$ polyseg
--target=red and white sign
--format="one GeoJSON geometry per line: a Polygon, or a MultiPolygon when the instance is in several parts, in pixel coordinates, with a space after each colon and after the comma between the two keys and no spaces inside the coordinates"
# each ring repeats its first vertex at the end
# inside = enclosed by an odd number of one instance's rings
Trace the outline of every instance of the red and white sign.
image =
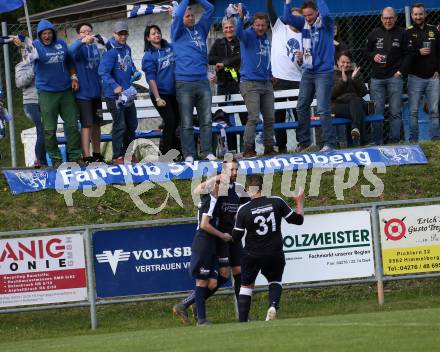
{"type": "Polygon", "coordinates": [[[0,307],[18,306],[87,300],[87,294],[85,262],[83,240],[81,234],[60,235],[0,240],[0,307]]]}

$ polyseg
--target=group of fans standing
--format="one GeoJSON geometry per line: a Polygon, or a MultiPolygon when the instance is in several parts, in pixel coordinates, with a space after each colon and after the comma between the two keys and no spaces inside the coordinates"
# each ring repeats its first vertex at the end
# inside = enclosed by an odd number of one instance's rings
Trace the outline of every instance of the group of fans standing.
{"type": "MultiPolygon", "coordinates": [[[[197,23],[188,0],[183,0],[174,8],[171,30],[171,43],[166,42],[158,25],[148,25],[145,31],[145,52],[142,63],[153,103],[163,120],[162,154],[172,149],[181,150],[184,161],[191,162],[198,157],[194,136],[193,110],[196,106],[200,133],[200,158],[213,160],[211,93],[209,82],[208,65],[215,65],[218,94],[242,94],[248,112],[239,116],[245,127],[243,157],[255,157],[255,130],[262,114],[264,155],[275,153],[275,142],[279,152],[285,152],[287,143],[286,131],[274,131],[274,122],[284,122],[287,113],[282,110],[274,111],[274,90],[300,88],[296,112],[299,125],[297,129],[298,152],[312,151],[310,131],[310,105],[316,96],[317,113],[321,121],[323,152],[352,143],[383,145],[383,122],[375,122],[372,127],[372,135],[368,136],[365,120],[368,105],[362,98],[367,92],[360,68],[355,66],[352,55],[345,44],[339,40],[340,32],[324,0],[306,1],[299,9],[286,2],[282,16],[277,17],[271,0],[267,1],[268,13],[256,13],[249,27],[242,4],[232,5],[232,16],[223,18],[222,26],[225,37],[216,40],[208,54],[207,37],[213,21],[214,6],[208,0],[198,0],[204,11],[197,23]],[[352,118],[352,125],[347,134],[342,127],[332,126],[332,115],[352,118]],[[270,23],[272,30],[272,42],[267,34],[270,23]]],[[[134,139],[138,121],[133,101],[137,93],[132,83],[141,77],[133,62],[127,39],[130,31],[126,22],[116,22],[110,41],[93,33],[92,24],[80,23],[76,28],[79,38],[69,47],[56,34],[53,26],[47,19],[38,23],[37,38],[33,43],[21,36],[16,36],[15,44],[22,49],[23,61],[16,66],[16,82],[23,90],[24,112],[37,126],[36,167],[46,164],[46,149],[55,167],[62,162],[56,139],[58,115],[64,120],[69,159],[82,165],[105,160],[100,153],[100,118],[97,113],[103,97],[112,116],[113,163],[136,162],[135,158],[124,160],[127,148],[134,139]],[[77,127],[77,115],[81,121],[81,134],[77,127]]],[[[396,25],[397,16],[393,8],[387,7],[381,13],[382,25],[368,34],[364,55],[372,64],[370,95],[376,114],[383,114],[388,97],[390,126],[388,142],[395,143],[401,140],[401,106],[403,86],[402,75],[408,75],[408,91],[410,110],[410,142],[418,141],[418,115],[420,99],[424,96],[431,123],[431,136],[433,140],[439,139],[439,84],[440,40],[437,28],[425,22],[427,14],[423,3],[411,6],[413,25],[406,30],[396,25]]],[[[228,135],[231,150],[235,148],[236,139],[228,135]]]]}

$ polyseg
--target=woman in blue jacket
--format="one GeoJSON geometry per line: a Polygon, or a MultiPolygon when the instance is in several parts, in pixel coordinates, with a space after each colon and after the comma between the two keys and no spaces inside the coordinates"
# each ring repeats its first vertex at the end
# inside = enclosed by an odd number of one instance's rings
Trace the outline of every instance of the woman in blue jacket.
{"type": "Polygon", "coordinates": [[[162,38],[162,34],[160,28],[155,25],[150,25],[146,27],[144,36],[145,44],[145,52],[142,62],[142,69],[145,73],[147,81],[149,85],[151,98],[153,103],[163,120],[163,128],[161,148],[162,154],[166,154],[169,150],[173,149],[180,150],[180,145],[176,133],[180,120],[175,88],[175,78],[174,74],[175,68],[175,58],[173,50],[170,44],[162,38]]]}

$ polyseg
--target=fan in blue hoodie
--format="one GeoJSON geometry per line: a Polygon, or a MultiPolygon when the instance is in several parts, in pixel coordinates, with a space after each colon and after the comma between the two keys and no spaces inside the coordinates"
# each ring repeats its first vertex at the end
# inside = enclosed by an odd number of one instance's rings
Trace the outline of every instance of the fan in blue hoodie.
{"type": "Polygon", "coordinates": [[[145,73],[150,89],[151,100],[162,118],[164,123],[161,142],[161,153],[165,154],[171,149],[179,150],[180,148],[176,132],[180,120],[177,100],[175,90],[175,55],[172,47],[166,40],[162,39],[162,34],[160,28],[155,25],[150,25],[146,27],[144,35],[145,45],[145,53],[142,60],[142,69],[145,73]]]}
{"type": "MultiPolygon", "coordinates": [[[[132,83],[132,77],[137,71],[132,59],[131,52],[131,48],[126,44],[129,33],[127,23],[123,21],[115,22],[113,37],[109,41],[107,45],[108,50],[103,55],[98,70],[98,74],[102,77],[104,97],[113,120],[112,136],[113,158],[113,163],[118,164],[123,164],[125,155],[129,146],[135,138],[135,132],[138,125],[136,108],[130,96],[129,103],[125,104],[119,103],[119,98],[124,96],[124,92],[130,88],[132,83]]],[[[136,159],[132,156],[131,161],[136,163],[136,159]]]]}
{"type": "Polygon", "coordinates": [[[81,142],[84,162],[88,163],[93,162],[103,162],[104,159],[100,152],[101,126],[102,119],[97,112],[101,107],[101,80],[98,74],[98,68],[101,56],[97,46],[95,43],[96,39],[92,34],[93,28],[91,24],[87,23],[81,23],[76,26],[76,30],[78,37],[69,48],[69,52],[73,58],[77,72],[80,88],[75,94],[76,100],[80,115],[81,129],[81,142]],[[90,156],[90,140],[92,144],[93,156],[90,156]]]}
{"type": "Polygon", "coordinates": [[[248,112],[248,118],[245,129],[244,136],[244,149],[243,157],[255,157],[255,135],[256,127],[259,121],[260,111],[263,116],[264,155],[273,154],[274,122],[274,94],[272,82],[271,63],[270,61],[271,51],[270,41],[267,35],[268,24],[268,20],[266,15],[262,13],[256,13],[253,18],[252,26],[245,30],[243,28],[243,16],[244,18],[242,3],[237,6],[239,17],[237,21],[236,33],[240,41],[241,62],[240,73],[240,90],[246,105],[248,112]]]}
{"type": "Polygon", "coordinates": [[[289,0],[287,0],[284,10],[284,22],[302,31],[303,63],[304,72],[300,84],[300,90],[298,98],[297,112],[299,125],[297,131],[297,137],[299,145],[297,151],[302,152],[307,151],[311,144],[310,133],[310,107],[316,92],[317,106],[317,110],[322,126],[324,147],[320,151],[325,152],[330,151],[335,145],[335,134],[331,119],[331,95],[333,84],[334,56],[334,45],[333,41],[334,21],[324,0],[310,1],[305,1],[301,8],[302,12],[302,16],[294,16],[291,12],[293,5],[289,0]]]}
{"type": "Polygon", "coordinates": [[[175,10],[171,28],[171,36],[176,59],[175,75],[176,79],[176,92],[181,118],[181,138],[183,155],[187,162],[193,162],[196,155],[196,148],[194,139],[193,120],[193,110],[196,106],[200,130],[201,157],[211,160],[217,159],[212,153],[212,117],[211,108],[212,98],[207,74],[208,62],[207,47],[206,43],[209,30],[213,20],[214,6],[206,0],[196,0],[204,9],[203,15],[196,24],[192,10],[188,5],[190,0],[182,0],[175,10]]]}
{"type": "MultiPolygon", "coordinates": [[[[62,160],[57,141],[56,134],[58,115],[63,119],[65,131],[67,135],[67,149],[70,161],[76,161],[82,165],[80,142],[80,135],[78,130],[77,113],[75,101],[72,89],[78,90],[79,86],[73,62],[65,42],[57,37],[53,26],[48,20],[41,20],[37,27],[37,39],[33,42],[34,52],[30,57],[34,64],[36,76],[36,87],[38,91],[40,107],[44,129],[46,149],[52,161],[54,167],[58,167],[62,160]]],[[[18,39],[18,44],[22,44],[18,39]]]]}

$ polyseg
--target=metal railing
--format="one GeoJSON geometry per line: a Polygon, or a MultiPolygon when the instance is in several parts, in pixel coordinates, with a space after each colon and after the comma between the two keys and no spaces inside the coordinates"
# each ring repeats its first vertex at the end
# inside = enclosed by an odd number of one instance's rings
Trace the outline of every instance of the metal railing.
{"type": "MultiPolygon", "coordinates": [[[[64,227],[47,229],[0,232],[0,238],[13,238],[65,232],[79,232],[83,234],[85,244],[88,300],[75,303],[56,304],[0,309],[0,314],[51,309],[89,307],[90,313],[91,328],[96,329],[98,325],[97,318],[97,306],[120,303],[163,300],[181,298],[186,296],[188,292],[181,292],[165,294],[157,294],[121,297],[109,299],[97,299],[95,287],[95,278],[92,237],[92,232],[96,230],[146,226],[152,226],[189,223],[195,222],[195,218],[181,218],[165,219],[131,222],[64,227]]],[[[383,274],[381,242],[380,243],[379,209],[394,206],[404,206],[420,204],[440,203],[440,197],[416,199],[389,201],[314,207],[305,208],[305,213],[326,213],[344,210],[364,209],[370,211],[372,229],[374,254],[375,276],[357,279],[347,279],[283,285],[287,289],[311,288],[369,283],[377,283],[377,289],[378,305],[384,305],[384,282],[411,279],[419,279],[440,277],[440,273],[425,273],[395,276],[387,276],[383,274]]],[[[233,294],[232,289],[221,290],[218,294],[233,294]]],[[[267,288],[261,287],[255,291],[261,291],[267,288]]]]}

